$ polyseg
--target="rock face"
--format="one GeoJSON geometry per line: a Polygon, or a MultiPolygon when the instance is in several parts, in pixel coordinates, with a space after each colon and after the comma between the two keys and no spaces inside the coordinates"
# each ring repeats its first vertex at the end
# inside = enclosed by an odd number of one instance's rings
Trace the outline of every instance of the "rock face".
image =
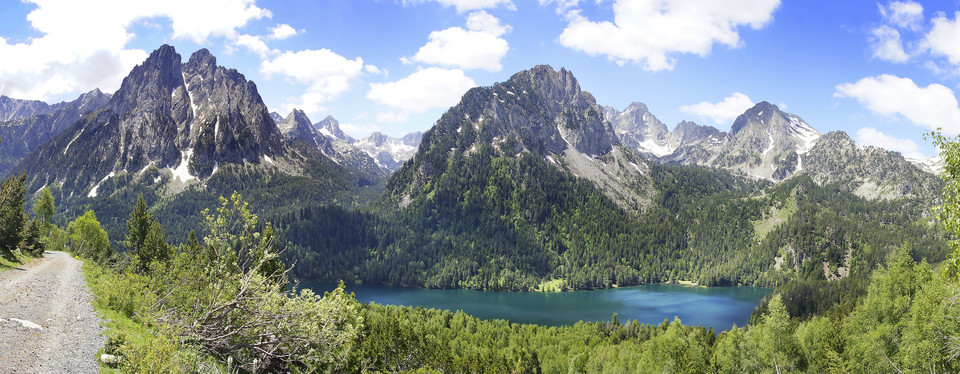
{"type": "Polygon", "coordinates": [[[677,146],[668,141],[669,132],[666,126],[650,112],[644,103],[634,102],[627,107],[623,112],[619,112],[612,108],[607,109],[606,118],[610,120],[617,135],[622,144],[641,153],[645,158],[652,159],[665,156],[672,153],[677,146]]]}
{"type": "Polygon", "coordinates": [[[925,171],[905,159],[901,154],[870,146],[861,148],[844,131],[834,131],[823,136],[804,158],[804,172],[819,184],[836,183],[864,198],[873,199],[890,199],[905,196],[924,197],[935,196],[941,190],[942,182],[933,174],[925,171]]]}
{"type": "Polygon", "coordinates": [[[205,48],[195,52],[187,63],[182,64],[180,55],[171,46],[165,45],[155,51],[123,80],[120,88],[102,108],[86,116],[28,155],[18,168],[33,171],[37,186],[60,182],[65,194],[85,193],[95,197],[98,184],[120,172],[136,173],[151,166],[172,171],[173,179],[184,181],[207,178],[215,172],[220,163],[255,163],[281,155],[284,151],[281,134],[262,101],[255,85],[235,70],[217,66],[215,58],[205,48]]]}
{"type": "Polygon", "coordinates": [[[838,183],[842,188],[869,199],[888,199],[906,196],[933,197],[942,185],[934,175],[943,164],[938,159],[908,160],[899,154],[874,147],[860,147],[842,131],[822,135],[797,115],[783,112],[776,106],[762,101],[737,118],[728,134],[714,128],[684,121],[678,124],[673,131],[665,132],[666,127],[641,104],[633,103],[622,113],[608,107],[605,111],[617,130],[617,134],[624,143],[651,160],[660,162],[721,168],[754,178],[781,181],[800,174],[808,174],[817,184],[838,183]]]}
{"type": "Polygon", "coordinates": [[[329,115],[322,120],[314,125],[323,135],[336,140],[341,140],[350,143],[356,142],[353,138],[347,135],[340,129],[338,121],[333,117],[329,115]]]}
{"type": "MultiPolygon", "coordinates": [[[[42,107],[34,104],[39,102],[26,102],[30,105],[19,105],[20,109],[8,112],[4,111],[3,117],[12,119],[0,123],[0,174],[6,173],[24,158],[31,151],[79,120],[84,115],[101,107],[106,104],[110,96],[102,93],[98,88],[82,95],[72,101],[49,105],[42,103],[43,110],[25,110],[29,108],[42,107]]],[[[21,101],[0,96],[0,102],[8,104],[21,101]]],[[[8,108],[15,105],[7,105],[8,108]]]]}
{"type": "Polygon", "coordinates": [[[637,153],[621,145],[609,121],[605,120],[605,109],[597,104],[591,94],[581,91],[579,84],[572,74],[564,69],[557,71],[548,66],[542,65],[513,75],[507,82],[472,89],[463,96],[460,103],[446,112],[432,129],[423,135],[422,143],[412,161],[403,165],[387,185],[388,193],[398,197],[402,201],[418,194],[435,179],[441,177],[449,162],[490,162],[489,159],[467,161],[483,147],[491,146],[498,156],[516,158],[531,155],[573,175],[585,178],[623,207],[632,210],[641,208],[650,202],[649,166],[637,153]]]}
{"type": "Polygon", "coordinates": [[[395,172],[405,161],[409,160],[415,155],[422,140],[422,133],[416,132],[408,134],[401,138],[396,138],[385,135],[379,132],[375,132],[366,138],[355,141],[353,145],[364,152],[375,160],[380,167],[389,172],[395,172]]]}
{"type": "MultiPolygon", "coordinates": [[[[357,140],[347,135],[340,129],[338,121],[333,116],[328,116],[314,125],[320,133],[327,137],[340,154],[344,154],[360,152],[375,163],[377,167],[387,174],[395,172],[404,162],[412,158],[420,144],[422,137],[422,133],[418,132],[411,133],[399,138],[392,137],[376,132],[365,138],[357,140]]],[[[360,157],[356,155],[351,157],[360,157]]]]}
{"type": "Polygon", "coordinates": [[[761,102],[748,110],[737,118],[732,127],[726,143],[719,151],[718,155],[710,164],[714,166],[735,170],[754,177],[778,181],[788,178],[802,169],[802,155],[809,151],[817,141],[821,135],[798,116],[780,111],[778,107],[766,102],[761,102]]]}
{"type": "Polygon", "coordinates": [[[325,136],[322,131],[313,125],[303,111],[295,109],[279,124],[280,131],[288,142],[302,142],[314,148],[338,164],[365,172],[377,177],[382,177],[386,175],[385,171],[381,170],[371,157],[362,151],[345,142],[325,136]]]}

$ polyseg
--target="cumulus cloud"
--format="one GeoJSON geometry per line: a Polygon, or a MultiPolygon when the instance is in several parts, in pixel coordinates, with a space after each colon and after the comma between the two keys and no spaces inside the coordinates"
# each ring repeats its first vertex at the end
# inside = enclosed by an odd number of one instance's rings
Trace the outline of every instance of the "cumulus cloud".
{"type": "Polygon", "coordinates": [[[431,109],[454,106],[466,91],[476,86],[475,82],[464,74],[463,70],[438,68],[434,67],[420,70],[404,78],[394,82],[370,84],[370,89],[365,97],[377,103],[393,108],[398,110],[377,115],[378,122],[404,122],[410,114],[419,114],[431,109]]]}
{"type": "Polygon", "coordinates": [[[758,30],[773,20],[773,13],[780,5],[780,0],[748,0],[695,2],[680,0],[617,0],[613,6],[614,16],[613,22],[607,21],[593,22],[574,9],[567,13],[568,25],[559,37],[559,42],[566,47],[595,56],[604,55],[618,64],[637,63],[649,71],[671,70],[676,62],[670,55],[674,53],[689,53],[704,56],[709,54],[714,44],[721,44],[733,48],[742,46],[737,27],[745,25],[758,30]]]}
{"type": "Polygon", "coordinates": [[[917,2],[911,1],[896,1],[891,3],[886,7],[878,5],[882,16],[891,24],[904,29],[919,30],[923,22],[923,6],[917,2]]]}
{"type": "Polygon", "coordinates": [[[862,128],[857,131],[857,142],[862,145],[874,146],[901,153],[905,157],[916,159],[927,158],[919,152],[919,148],[916,143],[909,139],[903,139],[885,134],[874,128],[862,128]]]}
{"type": "Polygon", "coordinates": [[[946,57],[950,63],[956,65],[960,64],[960,45],[957,41],[960,37],[960,10],[954,14],[954,19],[950,20],[944,15],[939,15],[932,20],[933,26],[929,33],[927,33],[923,44],[932,54],[946,57]]]}
{"type": "Polygon", "coordinates": [[[271,33],[269,36],[270,39],[281,40],[297,35],[297,32],[294,28],[287,24],[278,24],[274,27],[270,28],[271,33]]]}
{"type": "Polygon", "coordinates": [[[305,50],[294,52],[287,51],[274,58],[262,61],[260,71],[268,77],[282,76],[294,83],[302,84],[307,86],[303,95],[298,99],[288,102],[288,109],[300,108],[311,115],[318,115],[322,108],[321,104],[333,99],[349,88],[352,80],[362,74],[364,67],[362,59],[358,57],[351,60],[337,54],[327,49],[305,50]]]}
{"type": "Polygon", "coordinates": [[[435,2],[447,7],[455,7],[458,13],[462,13],[467,11],[491,8],[501,7],[512,10],[517,10],[512,0],[404,0],[401,2],[405,5],[414,5],[429,2],[435,2]]]}
{"type": "Polygon", "coordinates": [[[876,77],[866,77],[854,83],[845,83],[837,85],[834,97],[855,99],[872,112],[883,116],[902,117],[919,126],[934,130],[941,127],[945,133],[952,135],[960,134],[960,109],[957,98],[951,89],[939,84],[931,84],[925,87],[920,87],[911,79],[884,74],[876,77]]]}
{"type": "Polygon", "coordinates": [[[252,35],[243,34],[238,36],[235,42],[236,45],[244,48],[251,52],[256,54],[264,58],[268,56],[272,51],[260,37],[252,35]]]}
{"type": "Polygon", "coordinates": [[[905,52],[899,31],[889,26],[881,26],[872,30],[872,35],[870,41],[874,51],[872,57],[897,63],[902,63],[908,61],[909,55],[905,52]]]}
{"type": "Polygon", "coordinates": [[[747,95],[737,92],[716,103],[712,103],[705,101],[693,105],[683,106],[679,109],[683,112],[692,114],[712,119],[717,124],[729,124],[748,109],[755,105],[747,95]]]}
{"type": "Polygon", "coordinates": [[[0,94],[19,98],[46,100],[54,96],[85,91],[98,87],[105,91],[114,91],[132,67],[147,57],[147,51],[125,48],[136,36],[131,30],[136,23],[158,18],[169,19],[174,39],[188,39],[202,44],[212,37],[236,38],[238,28],[253,20],[272,16],[269,11],[255,6],[253,0],[221,0],[203,1],[173,0],[162,2],[138,2],[123,0],[95,0],[89,1],[53,0],[27,0],[37,5],[26,17],[31,27],[40,35],[23,43],[12,44],[6,39],[0,37],[0,56],[17,56],[0,59],[0,94]],[[103,14],[105,9],[109,10],[109,17],[103,14]]]}
{"type": "Polygon", "coordinates": [[[463,69],[481,69],[491,71],[498,71],[502,68],[501,61],[509,50],[509,43],[500,36],[510,30],[510,25],[501,25],[498,19],[484,11],[470,13],[467,19],[467,29],[452,27],[444,30],[432,32],[429,36],[429,41],[410,59],[406,59],[405,63],[412,61],[449,67],[457,67],[463,69]]]}
{"type": "Polygon", "coordinates": [[[559,15],[564,14],[571,9],[576,8],[579,4],[579,0],[539,0],[539,5],[544,6],[552,4],[556,4],[556,13],[559,15]]]}

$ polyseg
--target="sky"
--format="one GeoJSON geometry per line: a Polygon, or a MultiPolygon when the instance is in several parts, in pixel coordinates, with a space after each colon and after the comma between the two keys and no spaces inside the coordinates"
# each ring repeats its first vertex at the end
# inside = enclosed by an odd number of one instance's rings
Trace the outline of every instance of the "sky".
{"type": "Polygon", "coordinates": [[[255,82],[267,106],[285,116],[294,108],[303,109],[315,123],[332,114],[350,136],[363,137],[376,130],[392,136],[426,130],[469,89],[507,80],[514,73],[543,64],[572,71],[583,89],[592,93],[600,104],[623,110],[632,102],[642,102],[671,129],[683,119],[728,131],[735,118],[757,102],[767,101],[801,117],[822,133],[842,129],[861,145],[876,145],[915,158],[935,156],[937,151],[923,135],[940,128],[946,135],[960,135],[960,0],[921,1],[805,0],[181,0],[152,1],[116,0],[0,0],[0,96],[56,102],[70,100],[94,88],[113,93],[126,74],[163,43],[173,45],[185,62],[194,51],[206,47],[217,57],[219,65],[236,69],[255,82]]]}

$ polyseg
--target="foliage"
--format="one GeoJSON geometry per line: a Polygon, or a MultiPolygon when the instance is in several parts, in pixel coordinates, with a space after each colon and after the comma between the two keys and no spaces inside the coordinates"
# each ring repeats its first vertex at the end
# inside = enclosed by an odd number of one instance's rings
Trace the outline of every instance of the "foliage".
{"type": "Polygon", "coordinates": [[[299,263],[293,274],[303,280],[344,281],[438,288],[463,288],[493,290],[534,290],[556,285],[568,290],[603,288],[653,282],[688,280],[711,286],[744,284],[787,287],[798,280],[811,288],[784,290],[784,303],[795,316],[806,316],[841,302],[848,313],[858,297],[863,296],[869,273],[904,240],[917,244],[916,258],[939,262],[949,250],[941,235],[922,218],[929,202],[911,199],[867,201],[832,185],[820,186],[804,175],[776,185],[738,178],[721,171],[686,166],[651,165],[650,179],[658,192],[653,205],[640,214],[626,213],[588,182],[571,176],[533,156],[498,157],[482,145],[468,157],[445,166],[445,173],[424,185],[405,207],[397,208],[398,201],[387,199],[367,208],[349,209],[338,207],[305,208],[275,219],[288,262],[299,263]],[[826,278],[856,278],[842,283],[844,288],[834,287],[826,278]],[[759,239],[753,222],[770,222],[759,239]],[[783,261],[779,270],[774,268],[777,256],[783,261]],[[775,216],[781,212],[791,213],[785,217],[775,216]]]}
{"type": "Polygon", "coordinates": [[[107,233],[102,228],[98,220],[94,211],[90,210],[83,215],[68,224],[66,231],[70,241],[70,246],[73,252],[80,256],[92,259],[101,263],[107,261],[113,254],[113,250],[107,233]]]}
{"type": "Polygon", "coordinates": [[[23,233],[26,220],[24,213],[24,195],[26,191],[24,185],[27,177],[26,172],[6,179],[0,187],[0,255],[9,259],[13,258],[13,253],[19,246],[23,238],[23,233]]]}
{"type": "Polygon", "coordinates": [[[168,244],[166,242],[165,234],[160,224],[148,210],[142,195],[139,194],[137,202],[127,222],[128,234],[123,244],[136,255],[136,261],[141,272],[145,271],[153,261],[166,262],[170,257],[168,244]]]}
{"type": "MultiPolygon", "coordinates": [[[[200,242],[192,232],[185,243],[165,261],[151,261],[142,269],[144,263],[128,260],[136,254],[127,253],[116,261],[116,269],[106,268],[101,260],[92,261],[88,274],[95,274],[98,284],[94,289],[100,306],[147,330],[144,334],[149,336],[132,339],[122,333],[113,336],[115,352],[124,357],[121,370],[197,371],[203,357],[213,357],[230,371],[238,369],[251,372],[338,371],[344,364],[363,322],[356,309],[356,302],[340,288],[321,297],[309,291],[294,293],[288,289],[285,266],[279,262],[271,226],[260,226],[240,195],[235,193],[230,199],[221,199],[221,207],[206,216],[208,232],[200,242]],[[166,355],[173,357],[169,362],[159,362],[166,355]]],[[[138,230],[137,220],[132,218],[131,231],[138,230]]],[[[77,251],[87,256],[90,251],[77,251]]],[[[80,227],[75,222],[70,227],[80,227]]]]}
{"type": "Polygon", "coordinates": [[[41,256],[45,249],[45,245],[43,242],[43,227],[48,226],[38,219],[30,220],[24,229],[23,240],[20,248],[35,257],[41,256]]]}
{"type": "Polygon", "coordinates": [[[44,187],[41,191],[40,197],[35,201],[33,206],[34,218],[38,220],[41,224],[40,226],[42,235],[45,236],[49,234],[50,226],[53,221],[55,210],[55,201],[53,195],[48,187],[44,187]]]}

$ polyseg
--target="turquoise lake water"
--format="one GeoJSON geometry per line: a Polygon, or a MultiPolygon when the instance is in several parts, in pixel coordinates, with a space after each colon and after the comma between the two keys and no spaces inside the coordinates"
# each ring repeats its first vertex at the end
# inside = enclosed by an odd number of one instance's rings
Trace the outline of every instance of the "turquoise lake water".
{"type": "MultiPolygon", "coordinates": [[[[672,319],[677,315],[685,325],[713,326],[718,332],[734,325],[743,326],[748,322],[750,314],[764,296],[770,293],[771,289],[752,287],[693,287],[664,284],[647,285],[600,290],[556,293],[526,292],[490,292],[466,290],[408,288],[373,285],[347,285],[347,291],[355,293],[358,301],[390,305],[418,306],[455,311],[461,310],[470,315],[485,319],[506,319],[518,323],[532,323],[552,326],[573,324],[579,321],[609,321],[613,313],[617,313],[621,323],[633,318],[643,323],[660,324],[664,319],[672,319]]],[[[308,287],[321,294],[334,288],[336,284],[324,283],[302,283],[300,287],[308,287]]]]}

